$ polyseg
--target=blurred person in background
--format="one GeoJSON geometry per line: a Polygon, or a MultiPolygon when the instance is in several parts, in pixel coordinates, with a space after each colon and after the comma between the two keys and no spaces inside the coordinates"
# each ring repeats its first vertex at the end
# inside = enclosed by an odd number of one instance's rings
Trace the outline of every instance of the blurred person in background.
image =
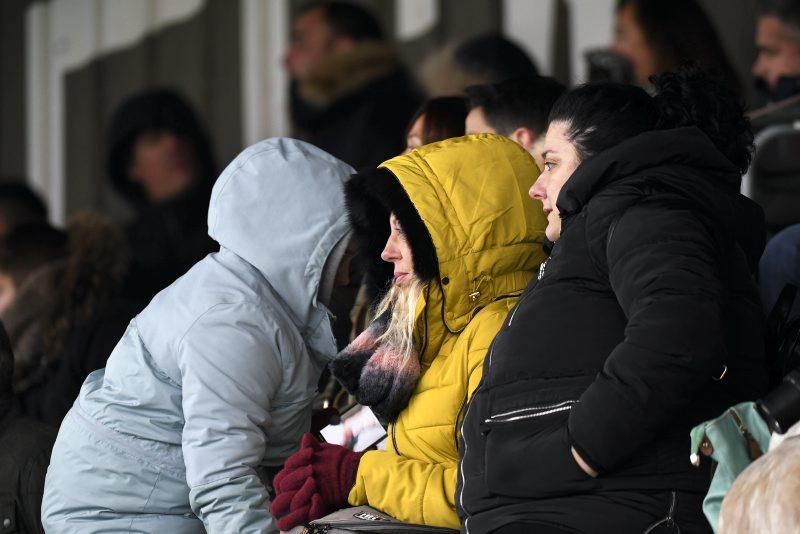
{"type": "MultiPolygon", "coordinates": [[[[756,44],[758,54],[752,70],[758,89],[767,104],[773,103],[761,113],[757,110],[758,118],[754,120],[754,126],[760,129],[775,124],[790,123],[800,118],[800,102],[792,102],[800,93],[800,0],[761,0],[759,4],[759,15],[756,28],[756,44]]],[[[800,225],[792,225],[778,232],[768,243],[759,264],[759,279],[765,311],[771,310],[784,287],[789,283],[800,287],[800,225]]],[[[792,313],[800,313],[800,299],[796,299],[792,313]]]]}
{"type": "Polygon", "coordinates": [[[461,95],[467,87],[474,85],[495,84],[509,79],[531,77],[538,74],[538,70],[534,62],[522,48],[512,41],[498,33],[485,33],[446,46],[429,57],[422,66],[420,76],[427,93],[431,96],[461,95]]]}
{"type": "Polygon", "coordinates": [[[127,244],[121,231],[101,215],[79,214],[70,219],[65,232],[45,223],[34,223],[16,227],[0,244],[0,316],[6,327],[15,355],[14,389],[21,412],[45,422],[57,425],[72,403],[80,385],[88,373],[105,365],[105,360],[127,324],[131,307],[126,301],[119,298],[128,266],[127,244]],[[56,372],[67,367],[72,371],[68,374],[56,372]]]}
{"type": "Polygon", "coordinates": [[[348,283],[350,227],[346,215],[343,186],[354,169],[307,143],[276,137],[259,142],[236,156],[216,182],[208,212],[208,232],[220,245],[220,251],[207,256],[157,296],[129,324],[103,369],[90,374],[61,426],[48,471],[41,515],[49,532],[78,533],[129,531],[183,533],[218,532],[276,532],[275,524],[268,511],[272,475],[297,446],[311,422],[311,404],[322,369],[336,353],[328,305],[337,287],[348,283]]]}
{"type": "Polygon", "coordinates": [[[779,101],[800,94],[800,0],[760,0],[759,5],[759,14],[756,26],[756,40],[757,56],[752,68],[758,90],[766,103],[779,101]]]}
{"type": "Polygon", "coordinates": [[[16,178],[0,180],[0,239],[4,238],[12,230],[16,227],[25,224],[46,222],[48,217],[47,207],[38,194],[22,181],[16,178]]]}
{"type": "Polygon", "coordinates": [[[406,132],[406,150],[402,153],[407,153],[421,146],[434,142],[454,137],[459,137],[465,134],[464,123],[468,111],[466,100],[462,97],[456,96],[432,98],[423,103],[413,116],[406,132]]]}
{"type": "Polygon", "coordinates": [[[40,515],[45,476],[50,458],[51,449],[56,436],[56,429],[19,415],[13,410],[14,395],[13,391],[14,357],[10,342],[3,327],[0,322],[0,474],[0,531],[11,533],[34,534],[43,533],[40,515]]]}
{"type": "Polygon", "coordinates": [[[616,7],[615,27],[612,50],[626,59],[631,65],[634,83],[645,88],[650,88],[650,76],[675,69],[684,63],[693,63],[704,69],[712,71],[719,75],[738,97],[742,94],[740,81],[725,52],[714,26],[698,0],[618,0],[616,7]]]}
{"type": "Polygon", "coordinates": [[[290,115],[299,136],[355,167],[372,167],[403,150],[403,132],[422,99],[413,80],[407,72],[374,16],[361,7],[348,2],[329,2],[311,2],[300,9],[292,22],[291,44],[284,58],[284,64],[291,79],[290,96],[290,115]]]}
{"type": "Polygon", "coordinates": [[[157,292],[171,283],[197,261],[216,249],[215,243],[208,237],[206,223],[208,202],[216,173],[216,169],[208,133],[190,104],[180,94],[168,89],[153,89],[132,96],[123,102],[113,114],[108,131],[107,172],[116,190],[126,198],[135,210],[135,220],[127,229],[132,264],[125,291],[145,303],[157,292]]]}
{"type": "Polygon", "coordinates": [[[556,100],[565,92],[565,87],[553,78],[536,76],[508,80],[494,84],[470,86],[466,90],[470,111],[466,118],[466,133],[497,133],[512,139],[533,155],[540,169],[542,165],[540,148],[547,126],[547,120],[551,109],[556,100]]]}
{"type": "Polygon", "coordinates": [[[66,233],[53,227],[48,222],[38,222],[16,227],[0,243],[0,319],[4,324],[15,354],[14,391],[21,394],[38,380],[46,365],[47,357],[45,348],[51,310],[54,296],[63,282],[67,264],[68,248],[66,233]]]}
{"type": "MultiPolygon", "coordinates": [[[[123,232],[107,218],[98,214],[80,213],[69,219],[66,230],[66,255],[57,261],[57,276],[49,283],[28,291],[37,295],[26,299],[34,305],[44,299],[46,304],[41,307],[39,316],[33,318],[38,334],[36,369],[30,368],[22,383],[17,382],[17,401],[22,413],[49,424],[58,425],[72,405],[86,376],[94,370],[104,367],[108,356],[125,330],[132,315],[140,309],[140,301],[124,297],[124,285],[129,267],[129,259],[127,243],[123,232]]],[[[26,303],[22,300],[15,303],[13,309],[23,308],[26,303]]]]}

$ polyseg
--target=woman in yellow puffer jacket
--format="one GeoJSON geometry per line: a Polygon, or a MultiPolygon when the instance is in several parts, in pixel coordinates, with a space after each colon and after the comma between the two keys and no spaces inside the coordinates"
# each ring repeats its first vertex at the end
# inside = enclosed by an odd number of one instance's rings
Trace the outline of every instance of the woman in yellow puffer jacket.
{"type": "Polygon", "coordinates": [[[368,405],[388,427],[387,450],[356,453],[335,445],[317,443],[310,435],[304,437],[300,450],[288,460],[274,482],[277,495],[271,507],[283,531],[347,505],[370,505],[404,522],[454,528],[460,527],[455,507],[458,425],[462,410],[480,380],[486,351],[506,316],[545,258],[542,248],[546,220],[540,206],[531,205],[526,193],[540,172],[530,155],[514,142],[494,134],[481,134],[447,140],[426,146],[387,161],[376,170],[357,175],[345,186],[350,216],[360,247],[360,254],[373,261],[380,257],[394,264],[394,282],[378,308],[374,323],[331,363],[332,372],[361,404],[368,405]]]}

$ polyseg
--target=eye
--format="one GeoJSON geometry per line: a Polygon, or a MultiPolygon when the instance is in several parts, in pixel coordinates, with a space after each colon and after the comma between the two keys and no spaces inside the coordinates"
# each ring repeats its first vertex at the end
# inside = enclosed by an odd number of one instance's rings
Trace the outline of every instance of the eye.
{"type": "Polygon", "coordinates": [[[545,171],[551,171],[554,165],[552,162],[544,162],[543,166],[545,171]]]}

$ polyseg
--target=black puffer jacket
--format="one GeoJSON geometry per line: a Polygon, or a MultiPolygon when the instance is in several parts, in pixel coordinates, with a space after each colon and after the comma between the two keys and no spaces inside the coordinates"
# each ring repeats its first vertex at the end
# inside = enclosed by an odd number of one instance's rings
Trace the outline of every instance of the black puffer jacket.
{"type": "Polygon", "coordinates": [[[696,127],[643,133],[587,160],[575,172],[559,194],[558,205],[563,220],[561,237],[537,280],[531,284],[495,339],[484,364],[484,377],[463,418],[457,505],[469,532],[487,532],[510,521],[536,521],[536,503],[555,497],[618,491],[703,491],[709,480],[707,471],[695,469],[689,463],[689,428],[737,402],[758,397],[767,387],[760,301],[751,276],[764,245],[764,215],[756,205],[738,194],[740,174],[696,127]],[[585,475],[572,458],[570,445],[601,475],[596,480],[585,475]]]}
{"type": "Polygon", "coordinates": [[[37,534],[44,532],[40,518],[41,505],[46,472],[49,462],[51,450],[57,434],[57,429],[17,415],[11,411],[11,399],[3,397],[0,401],[0,532],[7,533],[37,534]]]}

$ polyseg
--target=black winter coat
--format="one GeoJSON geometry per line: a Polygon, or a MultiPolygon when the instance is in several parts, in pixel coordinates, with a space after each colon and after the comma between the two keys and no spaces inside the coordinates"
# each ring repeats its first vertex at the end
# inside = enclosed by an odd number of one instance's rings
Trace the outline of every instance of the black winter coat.
{"type": "Polygon", "coordinates": [[[0,404],[0,532],[31,534],[44,532],[41,524],[40,515],[45,478],[51,451],[57,432],[56,428],[50,427],[30,419],[18,416],[10,411],[11,399],[1,399],[0,404]]]}
{"type": "Polygon", "coordinates": [[[689,461],[689,431],[692,426],[719,413],[736,402],[756,398],[767,389],[761,306],[752,275],[764,245],[764,219],[760,208],[739,194],[740,175],[698,128],[643,133],[585,161],[570,178],[557,198],[563,230],[538,278],[531,283],[495,339],[485,361],[483,378],[465,413],[462,429],[457,505],[469,532],[486,532],[512,521],[536,521],[536,501],[579,494],[650,491],[704,491],[709,484],[708,471],[694,468],[689,461]],[[596,479],[585,475],[571,456],[570,445],[600,474],[596,479]]]}
{"type": "Polygon", "coordinates": [[[421,96],[409,75],[402,69],[398,69],[375,79],[356,90],[335,100],[325,107],[317,107],[305,102],[300,98],[296,85],[291,88],[291,110],[292,118],[302,138],[356,168],[374,168],[384,161],[401,153],[405,148],[404,134],[413,115],[422,102],[421,96]]]}

